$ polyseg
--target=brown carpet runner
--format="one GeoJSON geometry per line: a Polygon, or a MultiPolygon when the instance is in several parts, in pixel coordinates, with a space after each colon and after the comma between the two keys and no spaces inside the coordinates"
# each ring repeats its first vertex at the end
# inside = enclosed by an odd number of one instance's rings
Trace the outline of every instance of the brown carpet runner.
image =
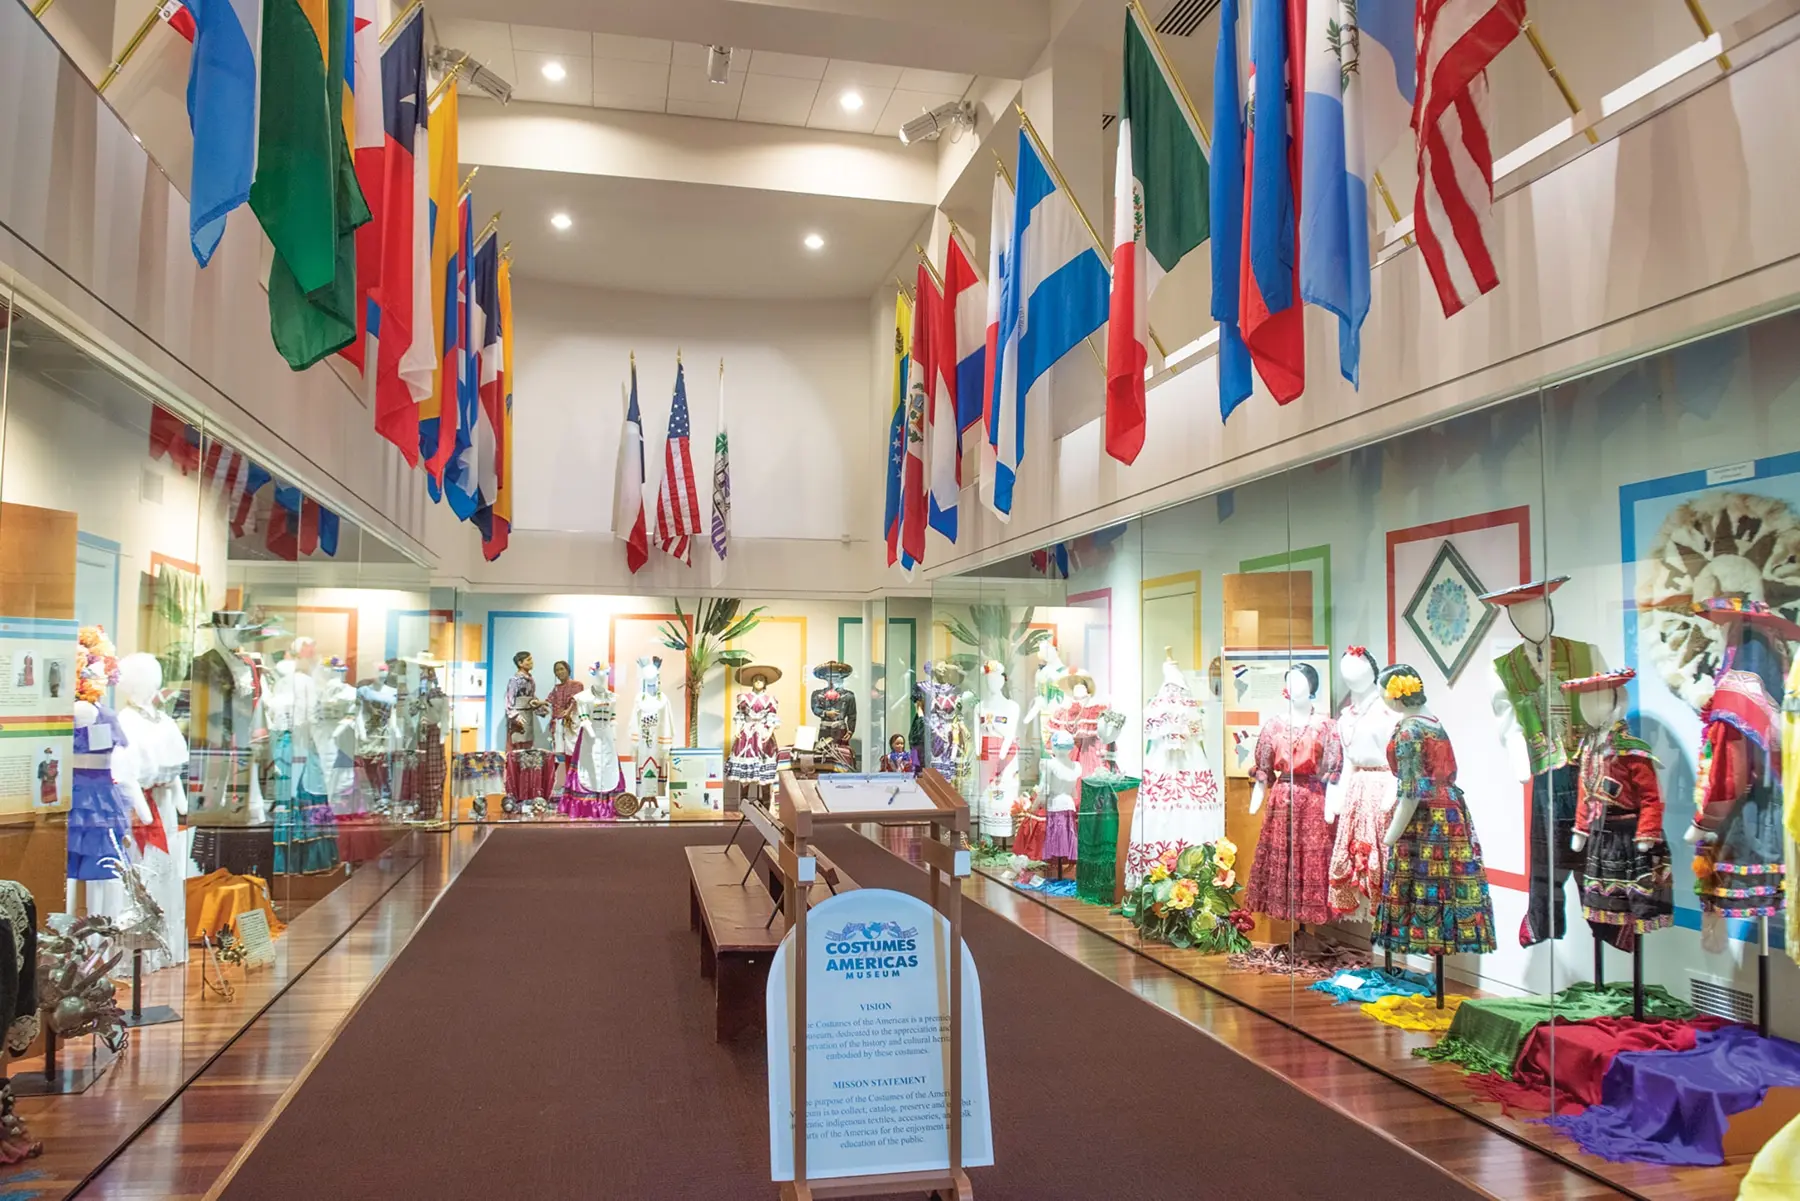
{"type": "MultiPolygon", "coordinates": [[[[697,939],[689,930],[684,845],[724,840],[720,829],[561,829],[495,830],[228,1185],[228,1201],[556,1198],[774,1199],[767,1163],[766,1079],[760,1040],[724,1047],[713,1042],[710,985],[699,977],[697,939]]],[[[1478,1197],[1476,1193],[976,905],[970,907],[967,933],[983,982],[997,1166],[971,1173],[981,1201],[1156,1201],[1198,1198],[1478,1197]]],[[[923,875],[864,839],[839,831],[827,849],[859,883],[922,893],[923,875]]]]}

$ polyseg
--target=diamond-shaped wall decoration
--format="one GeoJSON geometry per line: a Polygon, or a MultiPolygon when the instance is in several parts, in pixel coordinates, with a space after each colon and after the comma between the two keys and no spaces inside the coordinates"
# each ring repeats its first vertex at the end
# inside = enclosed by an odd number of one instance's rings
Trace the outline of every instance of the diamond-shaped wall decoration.
{"type": "Polygon", "coordinates": [[[1478,599],[1487,589],[1448,539],[1444,541],[1401,614],[1448,682],[1454,684],[1498,615],[1498,608],[1478,599]]]}

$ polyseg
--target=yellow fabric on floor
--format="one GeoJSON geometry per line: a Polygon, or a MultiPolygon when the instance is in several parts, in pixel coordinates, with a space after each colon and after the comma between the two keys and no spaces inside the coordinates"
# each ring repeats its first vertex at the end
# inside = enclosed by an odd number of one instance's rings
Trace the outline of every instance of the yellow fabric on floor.
{"type": "Polygon", "coordinates": [[[1459,994],[1446,994],[1442,1010],[1437,1007],[1435,996],[1412,996],[1390,995],[1360,1006],[1364,1013],[1384,1023],[1411,1031],[1434,1033],[1442,1033],[1449,1029],[1457,1009],[1469,997],[1459,994]]]}
{"type": "Polygon", "coordinates": [[[1800,1118],[1796,1118],[1775,1135],[1756,1155],[1738,1193],[1738,1201],[1793,1201],[1800,1196],[1800,1118]]]}

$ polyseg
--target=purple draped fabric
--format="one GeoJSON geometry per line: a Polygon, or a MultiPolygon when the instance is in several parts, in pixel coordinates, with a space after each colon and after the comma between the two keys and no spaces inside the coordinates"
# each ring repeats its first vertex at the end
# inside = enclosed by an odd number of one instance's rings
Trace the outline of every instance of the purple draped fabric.
{"type": "Polygon", "coordinates": [[[1800,1044],[1777,1038],[1764,1038],[1748,1027],[1732,1026],[1713,1032],[1701,1032],[1693,1050],[1625,1052],[1616,1056],[1603,1081],[1602,1103],[1578,1114],[1546,1118],[1545,1122],[1566,1132],[1588,1152],[1615,1162],[1645,1162],[1675,1165],[1717,1165],[1724,1162],[1722,1141],[1729,1116],[1760,1104],[1768,1087],[1800,1087],[1800,1044]]]}

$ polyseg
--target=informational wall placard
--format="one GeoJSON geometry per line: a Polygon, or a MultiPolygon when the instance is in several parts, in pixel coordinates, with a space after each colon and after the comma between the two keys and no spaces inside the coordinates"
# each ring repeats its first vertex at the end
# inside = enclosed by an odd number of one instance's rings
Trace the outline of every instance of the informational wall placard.
{"type": "MultiPolygon", "coordinates": [[[[813,906],[807,917],[807,1179],[943,1170],[948,1166],[947,1092],[950,1045],[949,974],[950,927],[946,918],[920,899],[890,890],[860,889],[839,894],[813,906]]],[[[774,957],[766,995],[772,1180],[792,1181],[794,1128],[789,1049],[789,1000],[795,981],[792,929],[774,957]]],[[[980,988],[973,957],[962,945],[962,1165],[991,1166],[993,1153],[980,988]]]]}
{"type": "Polygon", "coordinates": [[[669,775],[668,792],[669,814],[671,820],[722,820],[724,803],[723,772],[724,755],[722,748],[673,748],[669,754],[669,775]]]}
{"type": "Polygon", "coordinates": [[[69,760],[72,750],[74,675],[77,626],[73,620],[0,617],[0,815],[39,811],[66,805],[70,794],[69,760]]]}

